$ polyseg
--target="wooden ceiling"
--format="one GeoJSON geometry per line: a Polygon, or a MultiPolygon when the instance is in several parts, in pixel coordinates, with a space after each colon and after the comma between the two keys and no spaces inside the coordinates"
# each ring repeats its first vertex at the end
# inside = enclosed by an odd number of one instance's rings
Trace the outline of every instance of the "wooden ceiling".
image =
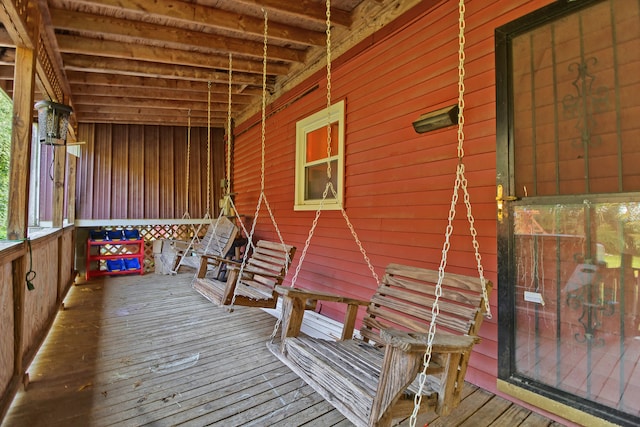
{"type": "MultiPolygon", "coordinates": [[[[41,30],[68,104],[74,108],[74,122],[167,124],[186,125],[189,116],[193,126],[225,127],[227,117],[230,58],[231,53],[232,117],[237,120],[258,112],[261,107],[265,12],[267,16],[268,39],[266,69],[267,94],[271,99],[326,65],[326,5],[324,0],[192,0],[188,1],[150,0],[40,0],[41,30]]],[[[332,0],[331,11],[333,59],[420,1],[417,0],[332,0]]],[[[0,85],[11,95],[15,51],[11,38],[5,30],[0,33],[0,85]]],[[[42,88],[38,99],[50,99],[42,88]]]]}

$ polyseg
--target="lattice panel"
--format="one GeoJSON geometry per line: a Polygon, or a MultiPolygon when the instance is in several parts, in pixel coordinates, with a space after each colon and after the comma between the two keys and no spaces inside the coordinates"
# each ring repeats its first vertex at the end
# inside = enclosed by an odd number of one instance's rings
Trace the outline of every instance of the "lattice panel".
{"type": "Polygon", "coordinates": [[[64,103],[64,96],[62,88],[48,52],[42,36],[39,40],[37,53],[39,62],[53,91],[57,102],[64,103]]]}

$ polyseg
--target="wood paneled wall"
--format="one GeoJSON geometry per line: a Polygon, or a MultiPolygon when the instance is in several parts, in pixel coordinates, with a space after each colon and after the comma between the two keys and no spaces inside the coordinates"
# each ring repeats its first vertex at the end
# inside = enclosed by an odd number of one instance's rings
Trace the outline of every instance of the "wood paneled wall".
{"type": "Polygon", "coordinates": [[[0,269],[0,359],[2,362],[0,365],[0,386],[1,396],[5,396],[14,375],[14,366],[15,362],[14,353],[14,310],[13,308],[14,300],[12,278],[12,259],[8,257],[4,257],[0,269]]]}
{"type": "Polygon", "coordinates": [[[24,373],[43,341],[54,319],[62,301],[75,277],[73,269],[75,227],[69,227],[55,231],[47,230],[39,236],[30,236],[30,246],[26,241],[6,247],[0,246],[0,362],[0,420],[4,414],[22,380],[24,373]],[[30,269],[36,273],[31,280],[34,286],[34,290],[27,290],[25,275],[30,269]]]}
{"type": "MultiPolygon", "coordinates": [[[[424,2],[335,61],[332,68],[332,93],[334,101],[346,100],[345,166],[345,208],[378,274],[382,275],[387,264],[394,262],[436,269],[440,262],[457,164],[457,139],[456,126],[422,134],[414,133],[412,122],[423,114],[458,102],[458,2],[449,0],[427,10],[428,2],[424,2]]],[[[477,0],[466,3],[466,87],[465,164],[476,227],[486,276],[496,283],[497,267],[495,186],[496,182],[496,127],[494,34],[495,28],[547,4],[549,0],[477,0]]],[[[326,107],[326,74],[320,72],[268,107],[266,129],[266,193],[285,241],[298,247],[294,271],[312,223],[314,212],[294,211],[295,122],[326,107]]],[[[295,286],[339,293],[369,299],[376,285],[340,212],[324,211],[295,286]]],[[[238,211],[253,216],[260,189],[260,124],[257,116],[237,125],[235,133],[234,180],[238,211]]],[[[497,372],[497,330],[495,316],[484,323],[481,331],[482,341],[474,350],[467,379],[494,392],[497,372]]],[[[467,275],[478,275],[466,214],[461,195],[446,270],[467,275]]],[[[278,239],[263,207],[256,232],[260,238],[278,239]]],[[[343,319],[343,307],[324,304],[320,312],[336,319],[343,319]]],[[[496,314],[496,291],[491,296],[491,304],[496,314]]]]}
{"type": "Polygon", "coordinates": [[[220,181],[225,177],[223,129],[211,129],[211,146],[207,148],[208,132],[207,128],[192,128],[189,173],[189,191],[185,189],[187,177],[187,141],[188,129],[184,127],[98,124],[79,124],[78,139],[87,143],[82,146],[77,175],[78,197],[76,203],[76,218],[81,219],[143,219],[158,218],[162,219],[181,218],[186,211],[187,197],[189,201],[189,213],[192,218],[202,218],[207,211],[207,154],[210,150],[210,182],[209,213],[215,218],[218,213],[218,201],[221,196],[220,181]]]}

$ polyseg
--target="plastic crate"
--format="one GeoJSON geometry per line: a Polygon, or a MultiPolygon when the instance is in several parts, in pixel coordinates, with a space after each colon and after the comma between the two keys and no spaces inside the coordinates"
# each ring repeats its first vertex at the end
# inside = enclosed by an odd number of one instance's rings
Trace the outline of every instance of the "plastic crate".
{"type": "Polygon", "coordinates": [[[140,268],[140,263],[138,259],[136,258],[126,258],[123,260],[125,265],[126,270],[139,270],[140,268]]]}
{"type": "Polygon", "coordinates": [[[126,230],[123,230],[124,235],[124,239],[129,240],[139,240],[140,238],[140,233],[138,229],[133,229],[129,230],[125,229],[126,230]]]}
{"type": "Polygon", "coordinates": [[[125,263],[123,259],[115,259],[111,260],[106,260],[107,270],[111,272],[124,271],[126,268],[125,263]]]}
{"type": "Polygon", "coordinates": [[[122,230],[110,230],[106,232],[108,240],[114,241],[118,241],[124,239],[124,235],[122,230]]]}
{"type": "Polygon", "coordinates": [[[106,231],[102,230],[91,230],[90,233],[90,239],[94,241],[102,241],[107,240],[107,235],[106,231]]]}

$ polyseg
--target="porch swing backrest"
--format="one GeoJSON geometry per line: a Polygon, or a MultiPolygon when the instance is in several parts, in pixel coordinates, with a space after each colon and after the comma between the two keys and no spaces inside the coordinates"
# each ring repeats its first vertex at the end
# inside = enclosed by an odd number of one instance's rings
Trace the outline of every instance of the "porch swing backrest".
{"type": "MultiPolygon", "coordinates": [[[[426,333],[432,318],[432,307],[434,300],[436,284],[438,280],[438,272],[433,270],[415,269],[397,264],[392,264],[387,267],[384,279],[370,302],[360,330],[361,337],[376,343],[381,343],[379,330],[390,328],[426,333]]],[[[447,272],[442,284],[442,295],[439,300],[440,312],[436,320],[439,331],[445,331],[456,334],[476,335],[479,322],[478,316],[480,303],[482,299],[482,287],[480,281],[447,272]]]]}
{"type": "Polygon", "coordinates": [[[211,221],[204,236],[198,240],[194,237],[191,242],[185,241],[172,241],[173,248],[176,253],[175,270],[181,265],[186,265],[194,268],[198,268],[200,264],[200,256],[205,255],[220,257],[226,257],[229,253],[239,232],[238,227],[224,215],[219,218],[211,221]]]}
{"type": "Polygon", "coordinates": [[[235,261],[215,256],[203,255],[200,262],[200,267],[193,282],[194,289],[218,306],[231,306],[236,305],[256,307],[275,308],[277,300],[276,286],[281,285],[294,257],[296,248],[279,242],[260,240],[256,244],[251,254],[243,264],[235,261]],[[211,277],[207,270],[218,268],[223,265],[227,267],[228,275],[226,281],[211,277]]]}

